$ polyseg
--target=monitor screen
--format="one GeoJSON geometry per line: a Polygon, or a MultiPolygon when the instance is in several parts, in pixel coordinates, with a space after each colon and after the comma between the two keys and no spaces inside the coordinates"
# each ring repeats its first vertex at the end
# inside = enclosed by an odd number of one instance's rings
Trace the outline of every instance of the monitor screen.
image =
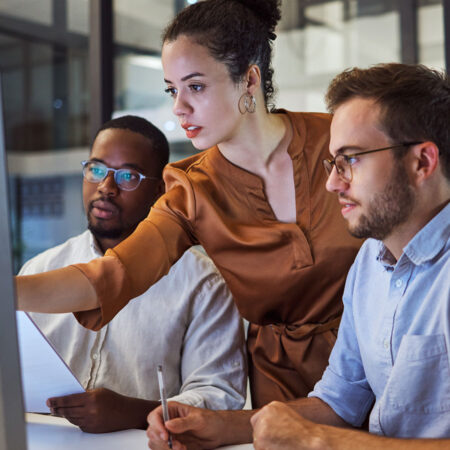
{"type": "Polygon", "coordinates": [[[0,449],[26,450],[26,440],[22,388],[18,348],[17,331],[15,315],[15,304],[11,242],[8,194],[8,176],[5,145],[1,77],[0,78],[0,256],[0,283],[1,289],[0,312],[0,449]]]}

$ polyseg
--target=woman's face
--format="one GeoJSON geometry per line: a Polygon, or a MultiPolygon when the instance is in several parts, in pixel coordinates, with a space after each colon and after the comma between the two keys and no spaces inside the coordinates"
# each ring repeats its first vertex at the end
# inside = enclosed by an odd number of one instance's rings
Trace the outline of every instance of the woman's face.
{"type": "Polygon", "coordinates": [[[197,43],[185,36],[180,36],[175,41],[164,43],[162,51],[162,61],[167,91],[173,98],[173,112],[178,118],[181,126],[185,129],[186,135],[197,149],[205,149],[221,143],[230,142],[236,137],[244,117],[239,111],[238,106],[239,99],[245,91],[244,83],[237,84],[232,81],[226,66],[212,57],[207,48],[197,43]]]}

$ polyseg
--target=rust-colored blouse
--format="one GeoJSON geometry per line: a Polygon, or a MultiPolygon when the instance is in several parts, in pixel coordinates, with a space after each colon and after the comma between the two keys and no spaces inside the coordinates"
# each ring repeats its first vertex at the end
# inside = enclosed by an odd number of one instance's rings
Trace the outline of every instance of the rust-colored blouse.
{"type": "Polygon", "coordinates": [[[321,375],[326,365],[342,309],[341,296],[346,275],[361,243],[348,234],[336,197],[325,190],[326,177],[322,162],[328,155],[330,115],[318,113],[295,113],[279,110],[290,118],[293,134],[288,150],[293,162],[297,217],[297,223],[285,223],[277,220],[266,198],[261,178],[231,163],[215,147],[166,167],[164,174],[167,192],[157,202],[133,234],[101,258],[86,264],[75,265],[88,277],[95,289],[101,306],[95,310],[75,314],[84,326],[96,330],[109,321],[131,299],[141,294],[167,272],[172,264],[191,246],[200,243],[214,262],[227,282],[240,312],[251,324],[249,330],[250,372],[254,405],[258,406],[274,399],[284,400],[307,394],[321,375]]]}

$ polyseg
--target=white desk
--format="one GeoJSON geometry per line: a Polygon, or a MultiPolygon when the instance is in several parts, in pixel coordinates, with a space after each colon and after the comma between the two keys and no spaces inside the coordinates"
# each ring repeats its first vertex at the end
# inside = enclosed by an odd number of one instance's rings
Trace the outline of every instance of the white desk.
{"type": "MultiPolygon", "coordinates": [[[[26,414],[27,428],[27,438],[28,450],[101,450],[148,449],[148,441],[144,430],[129,430],[110,433],[96,434],[84,433],[77,427],[73,425],[63,418],[36,414],[26,414]]],[[[253,445],[249,444],[223,447],[220,450],[249,450],[253,449],[253,445]]]]}

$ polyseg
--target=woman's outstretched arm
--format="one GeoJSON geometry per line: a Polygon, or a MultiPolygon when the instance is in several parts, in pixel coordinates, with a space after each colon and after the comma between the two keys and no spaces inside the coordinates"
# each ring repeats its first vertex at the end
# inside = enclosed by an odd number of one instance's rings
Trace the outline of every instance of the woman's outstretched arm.
{"type": "Polygon", "coordinates": [[[16,276],[17,309],[30,312],[53,313],[62,313],[91,310],[99,307],[97,296],[94,288],[85,275],[75,267],[70,266],[59,269],[34,275],[16,276]]]}

